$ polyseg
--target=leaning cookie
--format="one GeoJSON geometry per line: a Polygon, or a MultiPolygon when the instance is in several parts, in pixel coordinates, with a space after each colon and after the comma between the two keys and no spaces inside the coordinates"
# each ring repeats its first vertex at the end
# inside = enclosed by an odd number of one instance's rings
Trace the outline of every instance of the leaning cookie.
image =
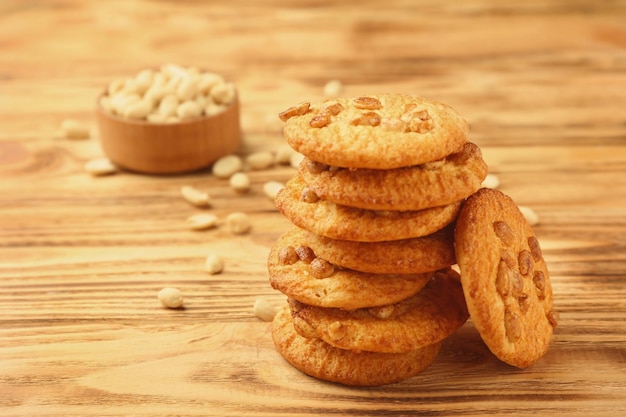
{"type": "Polygon", "coordinates": [[[453,235],[453,223],[430,235],[410,239],[376,242],[365,242],[331,239],[299,228],[295,228],[289,232],[298,241],[312,249],[316,255],[337,266],[367,273],[376,274],[419,274],[448,267],[456,263],[453,235]]]}
{"type": "Polygon", "coordinates": [[[284,306],[276,315],[272,324],[272,336],[274,344],[281,355],[298,370],[316,378],[349,386],[377,386],[395,383],[414,376],[425,370],[436,359],[442,343],[436,343],[432,345],[406,353],[387,353],[361,352],[339,349],[331,346],[319,339],[310,339],[300,336],[294,329],[288,307],[284,306]]]}
{"type": "Polygon", "coordinates": [[[331,167],[306,158],[300,163],[299,171],[308,187],[321,198],[338,204],[370,210],[417,210],[449,204],[467,197],[479,189],[487,173],[488,168],[482,157],[479,147],[468,141],[461,149],[439,160],[415,166],[387,170],[365,169],[351,169],[331,167]]]}
{"type": "Polygon", "coordinates": [[[434,271],[420,274],[371,274],[339,268],[320,257],[300,239],[299,229],[295,228],[290,232],[283,234],[272,247],[268,259],[268,271],[271,286],[286,295],[303,303],[321,307],[341,308],[350,310],[396,303],[415,294],[423,288],[434,275],[434,271]]]}
{"type": "Polygon", "coordinates": [[[468,198],[461,211],[456,225],[455,242],[458,262],[461,273],[463,288],[472,320],[489,349],[501,360],[511,365],[522,368],[530,366],[547,352],[557,321],[557,315],[553,308],[553,296],[547,268],[536,236],[513,200],[499,191],[485,188],[468,198]]]}
{"type": "Polygon", "coordinates": [[[403,94],[380,94],[349,98],[340,98],[316,104],[302,103],[283,112],[278,116],[285,122],[283,133],[287,143],[297,151],[313,160],[329,165],[350,168],[389,169],[416,165],[440,159],[460,148],[466,140],[469,130],[467,122],[451,107],[431,100],[403,94]]]}
{"type": "Polygon", "coordinates": [[[441,341],[453,333],[466,322],[468,315],[458,275],[452,269],[438,273],[419,293],[399,303],[373,308],[348,311],[336,309],[314,307],[289,299],[295,330],[304,337],[318,337],[334,347],[346,349],[388,353],[410,352],[441,341]]]}
{"type": "Polygon", "coordinates": [[[442,206],[416,211],[376,211],[359,209],[340,205],[324,200],[318,199],[308,188],[300,175],[296,175],[289,180],[286,185],[277,195],[275,200],[278,210],[295,225],[311,232],[334,239],[370,242],[398,240],[424,236],[434,233],[454,221],[460,208],[461,201],[442,206]]]}

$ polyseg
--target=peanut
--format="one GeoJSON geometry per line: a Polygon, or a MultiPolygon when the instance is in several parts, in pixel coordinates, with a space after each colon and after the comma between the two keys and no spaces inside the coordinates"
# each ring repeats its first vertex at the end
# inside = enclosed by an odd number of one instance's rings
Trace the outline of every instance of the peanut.
{"type": "Polygon", "coordinates": [[[192,186],[182,186],[180,191],[183,198],[188,202],[193,205],[197,207],[207,207],[211,206],[211,199],[208,193],[200,190],[192,186]]]}
{"type": "Polygon", "coordinates": [[[213,228],[217,226],[218,218],[213,214],[200,213],[187,217],[186,221],[189,227],[193,230],[205,230],[213,228]]]}
{"type": "Polygon", "coordinates": [[[247,167],[252,170],[261,170],[269,168],[274,164],[274,155],[269,151],[262,151],[253,153],[247,156],[245,160],[247,167]]]}
{"type": "Polygon", "coordinates": [[[282,144],[276,149],[275,158],[275,162],[280,165],[289,165],[291,157],[297,152],[287,144],[282,144]]]}
{"type": "Polygon", "coordinates": [[[273,305],[266,299],[260,296],[255,302],[253,308],[253,312],[255,316],[264,321],[268,322],[272,322],[277,312],[277,308],[273,305]]]}
{"type": "Polygon", "coordinates": [[[304,155],[301,154],[297,152],[295,152],[290,158],[290,165],[294,168],[298,168],[301,162],[304,158],[304,155]]]}
{"type": "Polygon", "coordinates": [[[127,105],[123,110],[122,115],[127,118],[132,119],[145,119],[151,113],[152,109],[152,103],[147,100],[140,100],[127,105]]]}
{"type": "Polygon", "coordinates": [[[107,157],[103,157],[90,160],[84,166],[86,171],[92,175],[97,176],[102,176],[117,173],[117,168],[107,157]]]}
{"type": "Polygon", "coordinates": [[[251,183],[250,179],[247,174],[241,172],[237,172],[231,176],[229,181],[230,185],[236,192],[243,193],[249,191],[251,183]]]}
{"type": "Polygon", "coordinates": [[[65,119],[61,124],[61,130],[64,137],[68,139],[86,139],[90,137],[89,127],[82,123],[76,120],[72,119],[65,119]]]}
{"type": "Polygon", "coordinates": [[[252,226],[251,222],[249,218],[245,213],[239,212],[235,212],[228,215],[226,220],[230,230],[234,234],[244,234],[250,231],[252,226]]]}
{"type": "Polygon", "coordinates": [[[269,199],[274,200],[279,191],[283,189],[286,186],[282,183],[277,181],[269,181],[265,183],[264,182],[263,189],[264,193],[269,199]]]}
{"type": "Polygon", "coordinates": [[[230,178],[233,174],[242,170],[243,166],[243,161],[239,156],[235,155],[228,155],[219,159],[213,164],[212,171],[213,175],[219,178],[230,178]]]}
{"type": "Polygon", "coordinates": [[[481,187],[488,188],[497,189],[500,183],[498,176],[494,174],[487,174],[481,184],[481,187]]]}
{"type": "Polygon", "coordinates": [[[158,292],[157,297],[163,306],[172,309],[177,309],[183,307],[183,297],[181,291],[177,288],[171,287],[167,287],[162,289],[158,292]]]}
{"type": "Polygon", "coordinates": [[[530,226],[533,226],[538,224],[539,222],[539,218],[537,214],[532,208],[525,206],[518,206],[519,209],[530,226]]]}
{"type": "Polygon", "coordinates": [[[324,86],[323,91],[323,95],[326,97],[336,97],[340,95],[343,88],[341,81],[337,80],[329,80],[324,86]]]}
{"type": "Polygon", "coordinates": [[[213,275],[223,272],[224,264],[222,258],[215,254],[211,254],[206,257],[205,263],[205,269],[209,274],[213,275]]]}
{"type": "Polygon", "coordinates": [[[202,114],[203,110],[198,103],[194,100],[189,100],[183,102],[179,104],[176,110],[176,115],[182,120],[188,120],[200,117],[202,114]]]}
{"type": "Polygon", "coordinates": [[[229,104],[234,101],[235,95],[235,89],[233,83],[226,83],[222,82],[213,86],[210,90],[210,95],[214,102],[221,104],[229,104]]]}
{"type": "Polygon", "coordinates": [[[157,113],[161,115],[167,118],[167,117],[175,115],[178,107],[179,103],[178,97],[170,94],[163,97],[158,107],[157,113]]]}

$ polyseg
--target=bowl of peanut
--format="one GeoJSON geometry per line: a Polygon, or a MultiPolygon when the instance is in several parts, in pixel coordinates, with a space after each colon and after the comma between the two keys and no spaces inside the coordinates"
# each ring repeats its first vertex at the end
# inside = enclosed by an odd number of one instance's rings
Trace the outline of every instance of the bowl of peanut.
{"type": "Polygon", "coordinates": [[[150,174],[174,174],[194,171],[207,167],[221,157],[236,151],[241,144],[238,95],[234,84],[226,81],[221,75],[192,67],[188,68],[173,64],[166,64],[157,69],[144,69],[132,77],[112,80],[103,93],[98,97],[96,110],[102,150],[113,163],[128,170],[150,174]]]}

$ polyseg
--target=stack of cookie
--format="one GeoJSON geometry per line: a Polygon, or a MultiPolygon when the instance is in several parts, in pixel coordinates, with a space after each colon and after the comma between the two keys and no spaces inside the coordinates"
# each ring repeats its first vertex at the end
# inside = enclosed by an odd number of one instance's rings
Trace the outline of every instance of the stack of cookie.
{"type": "Polygon", "coordinates": [[[459,274],[450,267],[456,263],[454,226],[464,200],[478,190],[487,173],[487,167],[477,146],[467,141],[468,125],[453,109],[440,103],[402,94],[381,94],[350,99],[340,98],[314,105],[303,103],[280,114],[287,143],[305,156],[297,173],[276,197],[277,206],[295,227],[281,236],[270,250],[268,265],[271,286],[288,296],[288,304],[279,311],[273,323],[273,340],[280,353],[296,368],[320,379],[358,386],[380,385],[396,382],[415,375],[429,366],[438,354],[442,341],[464,324],[469,315],[459,274]]]}

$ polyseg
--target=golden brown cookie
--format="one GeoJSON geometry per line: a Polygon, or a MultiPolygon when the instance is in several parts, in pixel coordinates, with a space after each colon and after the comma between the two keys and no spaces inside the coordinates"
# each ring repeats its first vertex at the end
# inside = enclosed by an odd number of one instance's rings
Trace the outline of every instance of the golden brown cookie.
{"type": "Polygon", "coordinates": [[[520,368],[530,366],[547,352],[557,321],[557,315],[553,309],[553,296],[547,268],[536,236],[513,200],[498,190],[483,188],[467,199],[457,221],[455,235],[457,258],[460,269],[463,288],[472,320],[490,350],[502,361],[520,368]]]}
{"type": "Polygon", "coordinates": [[[367,273],[378,274],[418,274],[445,268],[456,263],[453,235],[454,229],[452,224],[430,235],[416,238],[381,242],[362,242],[332,239],[309,232],[303,229],[297,228],[290,232],[297,236],[298,241],[312,249],[315,254],[337,266],[367,273]]]}
{"type": "Polygon", "coordinates": [[[359,209],[340,205],[324,200],[316,199],[309,191],[300,175],[296,175],[289,180],[286,185],[277,195],[275,202],[279,210],[292,223],[299,227],[317,234],[335,239],[368,242],[398,240],[424,236],[431,234],[453,222],[457,215],[461,202],[456,202],[443,206],[416,211],[376,211],[359,209]]]}
{"type": "Polygon", "coordinates": [[[396,304],[372,308],[349,311],[339,309],[314,307],[289,299],[295,327],[298,333],[306,337],[316,336],[333,346],[343,349],[390,353],[408,352],[439,342],[450,335],[466,322],[468,315],[458,274],[449,268],[444,272],[439,273],[417,294],[396,304]]]}
{"type": "Polygon", "coordinates": [[[338,204],[370,210],[417,210],[449,204],[467,197],[479,189],[483,180],[487,174],[488,168],[482,157],[479,147],[467,141],[460,150],[437,161],[414,166],[387,170],[334,168],[305,158],[300,165],[299,171],[308,187],[321,199],[328,200],[338,204]]]}
{"type": "Polygon", "coordinates": [[[372,274],[339,268],[316,254],[301,238],[300,228],[295,229],[282,235],[272,247],[268,259],[268,268],[271,286],[284,294],[301,302],[315,306],[354,309],[379,306],[398,302],[413,295],[422,289],[434,275],[434,271],[420,274],[372,274]]]}
{"type": "Polygon", "coordinates": [[[287,143],[297,151],[311,159],[328,165],[351,168],[389,169],[416,165],[440,159],[460,148],[466,140],[469,130],[467,122],[449,106],[419,97],[401,94],[379,94],[352,98],[339,98],[316,104],[302,103],[283,112],[278,116],[285,122],[283,133],[287,143]]]}
{"type": "Polygon", "coordinates": [[[406,353],[390,353],[358,352],[340,349],[331,346],[319,339],[310,339],[300,336],[294,329],[288,307],[284,306],[276,315],[272,324],[272,336],[274,344],[281,355],[297,369],[309,375],[322,380],[334,382],[350,386],[376,386],[395,383],[414,376],[425,370],[435,359],[440,349],[441,342],[406,353]]]}

